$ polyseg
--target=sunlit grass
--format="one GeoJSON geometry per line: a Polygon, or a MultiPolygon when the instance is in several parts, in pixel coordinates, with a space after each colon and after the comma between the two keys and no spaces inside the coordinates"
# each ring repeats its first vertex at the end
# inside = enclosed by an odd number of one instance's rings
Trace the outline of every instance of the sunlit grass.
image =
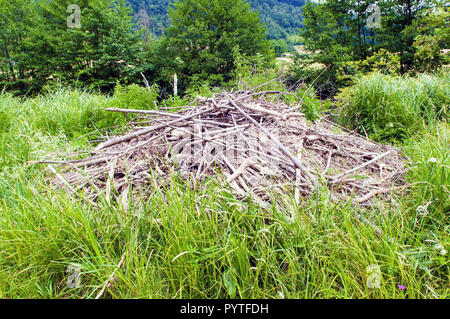
{"type": "Polygon", "coordinates": [[[368,135],[377,140],[394,141],[402,141],[420,131],[426,130],[428,126],[433,126],[441,120],[448,120],[449,116],[448,109],[450,102],[450,72],[447,70],[435,75],[422,74],[415,78],[407,77],[396,77],[375,73],[358,79],[355,86],[346,89],[342,95],[345,101],[340,109],[340,122],[353,129],[357,129],[359,133],[368,135]]]}
{"type": "MultiPolygon", "coordinates": [[[[83,201],[82,193],[71,197],[63,191],[50,188],[46,179],[50,175],[42,167],[24,165],[27,160],[36,159],[65,145],[69,141],[94,129],[122,122],[123,118],[108,118],[109,114],[101,111],[112,100],[102,96],[80,91],[63,90],[51,95],[23,101],[7,95],[0,96],[1,124],[0,139],[0,298],[95,298],[114,272],[114,280],[101,297],[108,298],[450,298],[448,252],[450,248],[448,214],[448,123],[442,122],[424,135],[414,136],[405,143],[404,149],[413,162],[407,181],[416,184],[402,197],[395,197],[395,202],[364,211],[350,203],[332,203],[325,187],[297,207],[289,193],[282,196],[289,206],[274,205],[270,208],[263,208],[250,201],[237,200],[215,180],[209,180],[195,188],[175,176],[163,188],[150,183],[149,189],[128,199],[128,204],[113,201],[110,206],[102,193],[95,205],[83,201]],[[81,269],[80,287],[71,289],[67,284],[71,274],[65,271],[72,265],[81,269]],[[369,288],[369,266],[378,266],[380,271],[380,288],[369,288]],[[372,227],[355,217],[361,214],[382,230],[379,237],[372,227]],[[405,286],[407,290],[399,290],[399,285],[405,286]],[[418,208],[426,206],[426,213],[418,208]]],[[[90,149],[85,139],[71,149],[90,149]]]]}

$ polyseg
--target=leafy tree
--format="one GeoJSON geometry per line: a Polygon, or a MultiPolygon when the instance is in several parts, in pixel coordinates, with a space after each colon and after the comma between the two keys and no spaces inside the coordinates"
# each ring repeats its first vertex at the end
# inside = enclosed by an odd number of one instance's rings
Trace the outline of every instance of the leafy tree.
{"type": "Polygon", "coordinates": [[[445,6],[443,1],[402,0],[387,0],[383,1],[369,0],[329,0],[310,2],[304,6],[304,26],[300,32],[305,40],[306,49],[311,52],[309,59],[300,59],[293,68],[295,74],[302,77],[306,76],[306,80],[313,81],[320,85],[326,82],[336,85],[346,85],[358,71],[358,65],[350,61],[361,61],[360,66],[367,65],[368,70],[373,69],[370,65],[380,58],[381,67],[384,57],[389,57],[390,62],[386,66],[397,61],[398,55],[400,64],[400,73],[405,73],[414,69],[414,63],[419,64],[428,59],[428,64],[439,65],[442,60],[442,55],[437,54],[447,44],[448,30],[445,26],[448,17],[433,15],[421,21],[421,12],[426,9],[435,12],[437,8],[445,6]],[[375,5],[378,9],[382,24],[377,28],[369,27],[368,18],[377,11],[371,11],[375,5]],[[326,70],[308,69],[304,65],[317,64],[325,66],[326,70]],[[376,54],[381,50],[385,50],[381,55],[376,54]]]}
{"type": "Polygon", "coordinates": [[[320,3],[310,2],[304,6],[304,27],[301,31],[301,36],[304,37],[306,48],[313,53],[313,62],[323,64],[332,69],[341,62],[348,59],[352,49],[349,45],[350,40],[346,22],[347,9],[343,7],[339,7],[337,2],[330,1],[325,3],[320,3]]]}
{"type": "Polygon", "coordinates": [[[414,61],[414,48],[413,44],[415,35],[410,33],[405,33],[404,30],[409,27],[422,9],[434,6],[433,1],[413,0],[386,0],[378,3],[381,9],[382,25],[381,29],[377,30],[376,41],[379,42],[378,47],[387,49],[391,52],[400,52],[401,68],[401,72],[404,73],[412,68],[414,61]]]}
{"type": "Polygon", "coordinates": [[[278,39],[280,40],[272,40],[271,45],[277,56],[281,56],[285,53],[289,51],[291,51],[291,49],[288,44],[286,40],[282,39],[278,39]]]}
{"type": "Polygon", "coordinates": [[[24,90],[26,86],[27,70],[23,62],[23,55],[21,51],[21,46],[24,40],[27,36],[31,27],[36,26],[36,3],[32,1],[20,0],[0,0],[0,86],[6,86],[11,89],[15,89],[24,90]]]}
{"type": "Polygon", "coordinates": [[[415,51],[414,54],[414,68],[417,70],[423,72],[437,70],[441,65],[448,64],[448,54],[443,52],[444,49],[449,49],[450,45],[450,13],[448,7],[441,7],[443,8],[438,8],[423,10],[410,26],[403,31],[404,34],[408,34],[409,37],[414,37],[414,41],[413,46],[415,51]]]}
{"type": "Polygon", "coordinates": [[[37,6],[34,10],[36,18],[30,26],[26,28],[27,32],[20,44],[20,59],[19,64],[26,72],[26,78],[32,81],[33,89],[38,90],[52,81],[57,80],[67,85],[82,85],[105,90],[111,89],[118,80],[124,82],[137,79],[136,73],[140,71],[139,66],[143,51],[139,34],[133,31],[134,26],[130,9],[124,0],[81,0],[77,2],[81,10],[81,25],[70,28],[68,24],[68,17],[72,14],[66,10],[73,1],[67,0],[43,0],[37,2],[37,6]]]}
{"type": "Polygon", "coordinates": [[[295,82],[300,79],[310,83],[314,83],[318,91],[320,97],[326,97],[330,95],[334,95],[337,91],[336,82],[338,82],[338,74],[348,61],[352,60],[355,49],[355,36],[353,31],[349,31],[349,19],[350,1],[345,2],[335,0],[323,2],[308,2],[303,8],[303,19],[304,27],[299,31],[304,40],[306,50],[310,52],[305,59],[305,55],[298,57],[291,69],[294,75],[293,80],[295,82]],[[314,64],[316,67],[309,67],[314,64]]]}
{"type": "Polygon", "coordinates": [[[174,3],[174,8],[169,10],[169,15],[173,23],[167,30],[167,35],[163,41],[166,52],[173,60],[176,65],[177,72],[189,78],[194,75],[201,80],[207,80],[214,84],[230,80],[234,69],[233,48],[239,47],[241,54],[248,56],[254,56],[259,53],[264,55],[269,52],[270,43],[266,38],[266,31],[260,20],[258,13],[251,10],[249,4],[242,0],[181,0],[174,3]]]}

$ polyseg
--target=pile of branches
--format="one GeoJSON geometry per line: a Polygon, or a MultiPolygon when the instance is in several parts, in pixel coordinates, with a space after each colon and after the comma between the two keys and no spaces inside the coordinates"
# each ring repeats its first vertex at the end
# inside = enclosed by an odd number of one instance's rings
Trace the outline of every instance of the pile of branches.
{"type": "Polygon", "coordinates": [[[54,169],[58,183],[74,192],[82,190],[94,199],[103,191],[109,193],[112,189],[120,195],[128,192],[131,186],[144,192],[155,185],[153,181],[157,180],[160,187],[174,174],[197,182],[215,176],[238,197],[244,198],[248,196],[266,202],[273,198],[273,194],[293,191],[297,200],[311,195],[320,187],[327,187],[335,200],[352,198],[358,205],[369,206],[375,198],[388,200],[394,188],[404,187],[405,160],[396,148],[375,143],[367,138],[348,131],[324,117],[312,124],[301,112],[301,104],[293,108],[283,101],[283,96],[289,93],[250,90],[230,93],[224,91],[209,98],[197,97],[194,105],[175,110],[169,108],[156,110],[140,110],[111,108],[106,111],[137,114],[133,129],[124,135],[105,138],[87,158],[62,161],[40,161],[39,163],[59,164],[66,167],[60,174],[54,169]]]}

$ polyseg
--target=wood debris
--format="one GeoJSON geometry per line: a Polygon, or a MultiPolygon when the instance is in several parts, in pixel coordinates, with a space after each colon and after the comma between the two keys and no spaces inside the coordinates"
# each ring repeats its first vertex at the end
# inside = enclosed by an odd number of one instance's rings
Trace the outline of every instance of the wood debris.
{"type": "Polygon", "coordinates": [[[364,137],[344,131],[330,120],[322,119],[314,123],[309,122],[299,110],[283,102],[281,92],[256,92],[252,90],[231,93],[221,92],[210,98],[197,97],[194,107],[185,107],[178,111],[168,110],[126,110],[114,108],[106,111],[137,114],[140,127],[133,129],[125,135],[109,138],[97,146],[89,158],[62,161],[42,161],[34,163],[60,164],[66,168],[57,176],[74,189],[81,190],[95,198],[100,190],[105,190],[109,202],[112,188],[120,195],[132,185],[134,189],[145,190],[153,185],[151,181],[155,173],[162,185],[173,174],[177,174],[186,179],[191,178],[197,182],[216,175],[224,176],[220,180],[239,197],[251,196],[262,201],[269,201],[272,194],[291,190],[297,201],[314,193],[321,184],[328,187],[333,198],[338,200],[352,196],[359,205],[369,205],[375,196],[388,200],[392,189],[404,185],[405,159],[398,150],[390,146],[377,144],[364,137]]]}

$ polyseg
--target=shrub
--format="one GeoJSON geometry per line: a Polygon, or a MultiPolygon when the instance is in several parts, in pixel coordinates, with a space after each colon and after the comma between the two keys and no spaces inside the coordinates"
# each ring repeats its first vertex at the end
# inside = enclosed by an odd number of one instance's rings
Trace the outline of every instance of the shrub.
{"type": "Polygon", "coordinates": [[[157,105],[156,103],[159,97],[159,88],[157,84],[153,84],[149,89],[134,84],[126,86],[117,83],[114,92],[113,99],[109,102],[115,107],[122,108],[145,109],[154,109],[157,105]]]}
{"type": "Polygon", "coordinates": [[[384,74],[395,75],[400,75],[401,67],[400,61],[400,57],[398,54],[392,53],[384,49],[380,49],[379,51],[368,57],[364,60],[356,62],[358,71],[362,73],[375,72],[379,72],[384,74]]]}
{"type": "Polygon", "coordinates": [[[421,75],[417,78],[403,77],[396,77],[375,73],[358,79],[355,85],[339,94],[344,103],[339,110],[339,121],[350,128],[355,129],[362,134],[367,134],[376,140],[402,140],[428,125],[433,125],[436,121],[449,119],[447,110],[450,100],[450,76],[448,71],[435,75],[421,75]]]}

